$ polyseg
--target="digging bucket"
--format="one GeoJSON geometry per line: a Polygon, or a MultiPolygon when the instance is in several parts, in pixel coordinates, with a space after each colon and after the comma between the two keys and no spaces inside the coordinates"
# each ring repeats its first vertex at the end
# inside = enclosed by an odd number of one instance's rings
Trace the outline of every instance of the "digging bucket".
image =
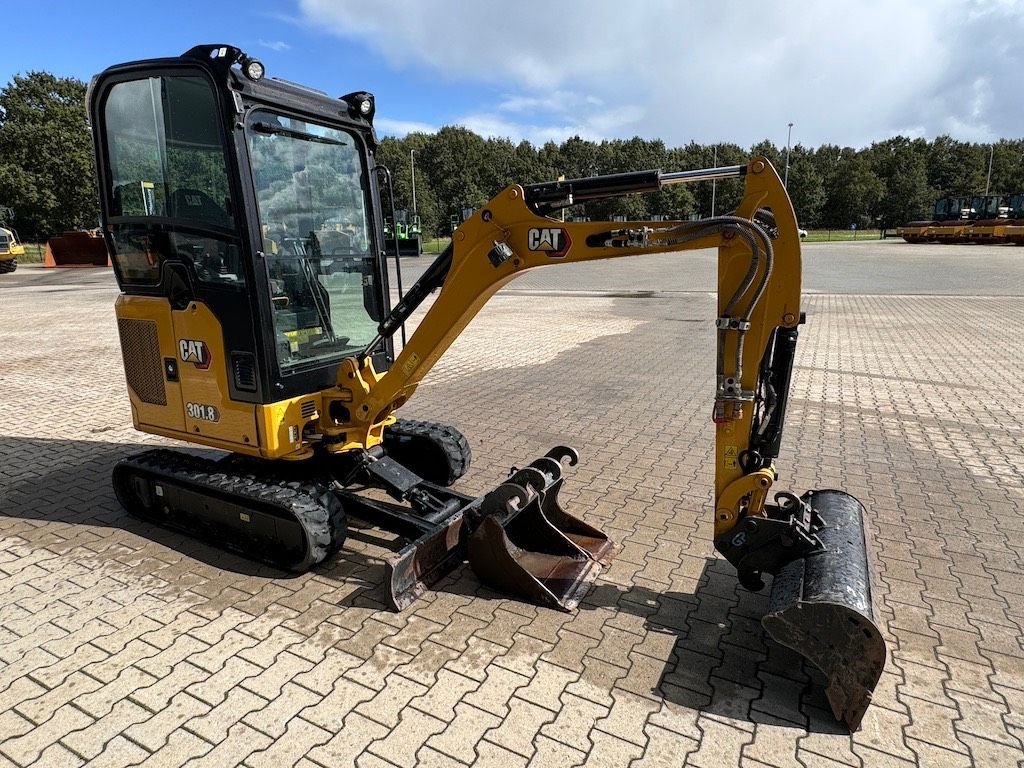
{"type": "Polygon", "coordinates": [[[885,665],[886,655],[885,643],[877,627],[873,607],[864,519],[864,508],[857,499],[841,491],[823,490],[809,492],[803,497],[826,524],[817,534],[823,545],[821,549],[783,566],[774,579],[767,613],[762,622],[768,633],[778,642],[800,653],[822,671],[827,679],[826,694],[834,714],[853,731],[858,728],[885,665]]]}
{"type": "Polygon", "coordinates": [[[507,480],[482,498],[478,508],[469,513],[474,520],[474,527],[468,543],[468,557],[472,568],[482,582],[496,589],[538,604],[567,611],[575,608],[604,567],[608,565],[619,549],[603,532],[566,512],[557,500],[562,484],[562,462],[575,463],[579,460],[573,449],[557,448],[529,466],[513,472],[507,480]]]}

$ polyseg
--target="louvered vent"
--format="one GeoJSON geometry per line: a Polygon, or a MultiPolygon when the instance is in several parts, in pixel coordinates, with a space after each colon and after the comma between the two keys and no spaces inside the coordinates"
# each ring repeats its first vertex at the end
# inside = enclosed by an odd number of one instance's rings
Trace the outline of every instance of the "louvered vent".
{"type": "Polygon", "coordinates": [[[254,354],[243,352],[232,352],[231,357],[235,386],[241,391],[256,392],[258,387],[257,382],[256,361],[254,354]]]}
{"type": "Polygon", "coordinates": [[[167,404],[158,336],[157,324],[153,321],[124,318],[117,320],[126,379],[129,387],[144,403],[163,406],[167,404]]]}
{"type": "Polygon", "coordinates": [[[316,402],[311,400],[302,402],[300,413],[302,418],[307,419],[312,418],[316,411],[316,402]]]}

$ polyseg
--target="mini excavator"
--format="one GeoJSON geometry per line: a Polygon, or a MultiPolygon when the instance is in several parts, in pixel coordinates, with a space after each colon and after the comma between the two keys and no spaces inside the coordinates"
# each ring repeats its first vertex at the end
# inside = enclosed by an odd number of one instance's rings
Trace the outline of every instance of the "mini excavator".
{"type": "Polygon", "coordinates": [[[714,543],[747,589],[758,590],[774,577],[764,626],[776,640],[797,650],[824,672],[835,716],[857,729],[885,663],[886,648],[874,620],[862,505],[836,489],[768,495],[774,484],[801,312],[801,261],[795,216],[783,184],[766,158],[730,167],[672,172],[653,170],[506,187],[456,229],[452,243],[391,307],[382,197],[389,175],[375,160],[374,97],[362,90],[338,98],[265,75],[264,64],[229,45],[201,45],[179,56],[115,65],[94,78],[88,98],[100,183],[103,232],[120,288],[116,316],[134,425],[138,430],[222,451],[217,457],[160,448],[124,459],[112,470],[116,496],[129,512],[284,569],[304,572],[342,548],[350,516],[397,534],[397,544],[386,560],[386,593],[397,611],[466,560],[483,584],[540,605],[571,612],[619,548],[605,533],[564,510],[558,499],[564,468],[579,461],[574,449],[558,445],[478,497],[451,488],[471,464],[468,440],[453,426],[395,416],[431,369],[496,290],[531,268],[712,247],[719,252],[715,425],[714,543]],[[730,178],[742,179],[746,192],[734,213],[696,221],[562,222],[554,215],[569,205],[652,191],[671,185],[730,178]],[[394,336],[433,293],[437,296],[396,356],[394,336]]]}

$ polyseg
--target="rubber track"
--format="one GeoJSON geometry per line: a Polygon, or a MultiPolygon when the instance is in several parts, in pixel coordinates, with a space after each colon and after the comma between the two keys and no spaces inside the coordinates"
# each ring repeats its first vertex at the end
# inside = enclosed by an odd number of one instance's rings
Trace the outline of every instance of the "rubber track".
{"type": "MultiPolygon", "coordinates": [[[[340,500],[330,489],[326,482],[277,477],[237,456],[218,461],[166,449],[156,449],[124,459],[115,467],[115,476],[123,468],[136,473],[169,480],[181,479],[181,486],[200,491],[207,488],[219,495],[230,495],[235,503],[244,507],[249,500],[276,507],[283,516],[294,518],[305,531],[308,549],[304,560],[285,562],[268,557],[265,552],[241,551],[237,545],[231,548],[247,557],[289,570],[302,572],[322,561],[341,548],[346,537],[346,517],[340,500]]],[[[115,490],[121,503],[132,513],[132,493],[118,487],[115,478],[115,490]]],[[[178,529],[205,539],[210,537],[183,525],[173,525],[178,529]]],[[[158,522],[158,518],[142,513],[142,517],[148,521],[158,522]]]]}
{"type": "Polygon", "coordinates": [[[8,260],[0,260],[0,274],[9,273],[14,272],[17,268],[18,264],[17,259],[12,259],[8,260]]]}
{"type": "Polygon", "coordinates": [[[384,447],[387,452],[389,437],[407,437],[432,443],[444,452],[449,475],[445,478],[425,478],[444,486],[450,485],[463,476],[469,469],[471,462],[471,449],[467,439],[459,430],[449,425],[428,421],[405,419],[398,419],[395,424],[387,428],[384,435],[384,447]]]}

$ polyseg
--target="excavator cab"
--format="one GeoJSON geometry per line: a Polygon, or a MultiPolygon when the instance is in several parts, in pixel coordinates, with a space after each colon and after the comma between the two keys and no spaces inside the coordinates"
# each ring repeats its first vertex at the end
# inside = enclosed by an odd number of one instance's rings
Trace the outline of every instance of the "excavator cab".
{"type": "MultiPolygon", "coordinates": [[[[246,79],[244,71],[233,67],[239,52],[224,46],[200,46],[175,59],[138,62],[105,71],[92,85],[93,122],[101,139],[97,145],[107,244],[122,293],[118,312],[123,332],[143,317],[134,308],[164,306],[164,321],[179,339],[202,341],[210,357],[201,362],[222,372],[225,391],[217,396],[246,403],[272,403],[322,389],[334,382],[339,361],[367,344],[390,307],[381,233],[375,223],[381,220],[373,163],[372,96],[337,100],[278,81],[246,79]],[[176,313],[189,306],[212,309],[212,317],[192,322],[176,313]]],[[[186,405],[211,396],[192,389],[182,370],[182,402],[140,402],[135,415],[169,425],[171,418],[153,412],[156,407],[179,410],[175,432],[211,437],[236,449],[256,445],[255,431],[192,418],[186,405]]],[[[374,353],[374,365],[386,371],[394,355],[389,343],[374,353]]],[[[265,453],[290,452],[285,444],[265,453]]],[[[138,363],[125,357],[129,369],[138,363]]]]}

